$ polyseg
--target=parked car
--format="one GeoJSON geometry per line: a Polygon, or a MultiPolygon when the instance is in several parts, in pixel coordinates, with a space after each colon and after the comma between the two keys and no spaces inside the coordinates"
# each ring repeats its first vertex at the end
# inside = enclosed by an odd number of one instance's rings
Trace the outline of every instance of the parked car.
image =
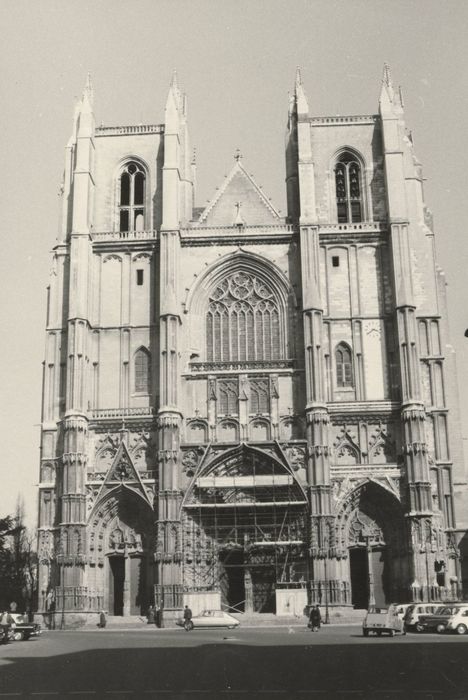
{"type": "Polygon", "coordinates": [[[405,636],[406,632],[403,620],[399,617],[396,610],[396,606],[389,606],[389,608],[374,608],[368,611],[363,622],[363,636],[367,637],[371,631],[375,635],[380,636],[384,633],[393,637],[397,631],[405,636]]]}
{"type": "Polygon", "coordinates": [[[395,609],[397,614],[399,618],[403,620],[408,609],[412,604],[413,603],[407,603],[405,604],[395,604],[395,609]]]}
{"type": "Polygon", "coordinates": [[[177,620],[176,624],[184,628],[188,631],[195,628],[203,628],[226,627],[231,630],[240,624],[236,618],[224,611],[211,609],[202,611],[200,614],[193,616],[190,621],[186,621],[182,618],[177,620]]]}
{"type": "Polygon", "coordinates": [[[420,615],[415,627],[416,631],[420,633],[427,631],[436,631],[439,633],[444,633],[450,617],[458,610],[460,606],[454,604],[452,605],[443,605],[438,607],[434,613],[426,615],[420,615]]]}
{"type": "Polygon", "coordinates": [[[437,610],[441,607],[441,602],[437,603],[412,603],[407,609],[403,619],[406,627],[406,629],[414,629],[417,623],[422,615],[430,615],[435,614],[437,610]]]}
{"type": "Polygon", "coordinates": [[[18,641],[27,640],[33,637],[38,637],[42,632],[40,623],[29,623],[26,616],[20,614],[12,613],[15,624],[11,631],[11,636],[13,640],[18,641]]]}
{"type": "Polygon", "coordinates": [[[451,615],[447,622],[446,629],[447,632],[455,632],[458,634],[463,635],[467,633],[468,629],[468,605],[464,605],[457,608],[455,612],[451,615]]]}

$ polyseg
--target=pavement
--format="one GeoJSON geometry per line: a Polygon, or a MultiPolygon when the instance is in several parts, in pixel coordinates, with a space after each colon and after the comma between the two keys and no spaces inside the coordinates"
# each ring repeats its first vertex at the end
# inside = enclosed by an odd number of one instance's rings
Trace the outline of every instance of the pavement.
{"type": "Polygon", "coordinates": [[[468,637],[432,634],[363,638],[360,625],[322,627],[319,633],[311,633],[306,627],[248,628],[232,630],[195,630],[188,633],[181,629],[157,629],[151,626],[128,630],[45,631],[41,638],[0,647],[0,698],[23,698],[71,700],[120,698],[124,700],[154,699],[186,700],[285,699],[343,700],[411,700],[468,700],[468,637]]]}

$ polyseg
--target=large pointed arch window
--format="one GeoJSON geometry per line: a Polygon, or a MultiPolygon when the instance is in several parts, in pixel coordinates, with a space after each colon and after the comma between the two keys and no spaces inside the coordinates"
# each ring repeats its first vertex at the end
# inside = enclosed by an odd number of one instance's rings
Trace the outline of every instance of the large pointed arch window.
{"type": "Polygon", "coordinates": [[[340,343],[337,347],[335,353],[336,373],[337,388],[354,387],[353,378],[352,356],[351,351],[348,345],[344,343],[340,343]]]}
{"type": "Polygon", "coordinates": [[[140,348],[135,352],[134,365],[134,387],[135,393],[143,393],[148,394],[151,390],[151,364],[150,359],[151,357],[149,351],[145,348],[140,348]]]}
{"type": "Polygon", "coordinates": [[[206,319],[206,355],[208,361],[247,361],[280,359],[284,353],[284,338],[281,307],[273,288],[261,278],[247,271],[237,271],[225,277],[215,288],[209,298],[209,303],[206,319]]]}
{"type": "Polygon", "coordinates": [[[361,167],[355,156],[348,152],[343,152],[336,163],[335,172],[336,199],[338,223],[350,223],[362,221],[363,210],[362,195],[362,178],[361,167]]]}
{"type": "Polygon", "coordinates": [[[144,205],[145,201],[146,177],[145,173],[141,165],[131,160],[125,167],[121,174],[119,184],[119,230],[123,232],[144,230],[145,226],[145,209],[144,205]]]}

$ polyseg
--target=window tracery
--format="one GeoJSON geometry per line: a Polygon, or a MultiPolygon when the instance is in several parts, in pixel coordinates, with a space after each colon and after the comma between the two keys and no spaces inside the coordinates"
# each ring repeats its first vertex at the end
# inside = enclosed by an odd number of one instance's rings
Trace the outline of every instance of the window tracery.
{"type": "Polygon", "coordinates": [[[344,152],[340,156],[336,165],[335,170],[336,199],[338,223],[352,223],[362,221],[362,188],[361,167],[355,156],[348,152],[344,152]]]}
{"type": "Polygon", "coordinates": [[[283,345],[280,308],[273,290],[265,281],[253,274],[243,271],[237,271],[224,278],[217,286],[209,297],[209,305],[206,317],[207,361],[239,361],[280,359],[283,345]]]}
{"type": "Polygon", "coordinates": [[[131,161],[125,167],[120,177],[119,190],[119,230],[123,232],[144,230],[145,210],[144,204],[145,200],[146,176],[142,166],[136,162],[131,161]]]}
{"type": "Polygon", "coordinates": [[[259,378],[250,380],[249,405],[249,412],[252,414],[261,414],[269,412],[269,386],[267,378],[259,378]]]}
{"type": "Polygon", "coordinates": [[[226,380],[218,382],[218,413],[221,415],[238,415],[238,400],[239,396],[237,380],[226,380]]]}

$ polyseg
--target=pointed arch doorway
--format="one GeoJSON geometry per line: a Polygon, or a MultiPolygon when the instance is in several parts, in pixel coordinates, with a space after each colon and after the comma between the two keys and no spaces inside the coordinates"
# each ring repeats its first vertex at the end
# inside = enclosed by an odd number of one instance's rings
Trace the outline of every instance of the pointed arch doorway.
{"type": "Polygon", "coordinates": [[[384,607],[393,601],[405,599],[409,584],[408,548],[403,510],[399,501],[391,492],[374,482],[368,481],[349,493],[343,502],[337,518],[337,522],[347,556],[342,561],[342,577],[349,585],[351,602],[354,608],[365,609],[373,606],[384,607]]]}
{"type": "Polygon", "coordinates": [[[95,576],[96,587],[101,590],[105,609],[113,616],[141,615],[145,613],[153,597],[154,573],[151,545],[154,539],[153,510],[135,491],[122,485],[112,490],[100,504],[96,507],[92,518],[89,544],[91,569],[90,574],[95,576]]]}
{"type": "Polygon", "coordinates": [[[222,606],[233,611],[249,613],[276,612],[276,589],[293,581],[299,584],[307,579],[307,497],[292,472],[274,456],[257,448],[243,444],[216,457],[194,479],[182,505],[182,516],[184,539],[183,549],[184,555],[183,573],[185,592],[206,590],[217,591],[222,606]]]}

